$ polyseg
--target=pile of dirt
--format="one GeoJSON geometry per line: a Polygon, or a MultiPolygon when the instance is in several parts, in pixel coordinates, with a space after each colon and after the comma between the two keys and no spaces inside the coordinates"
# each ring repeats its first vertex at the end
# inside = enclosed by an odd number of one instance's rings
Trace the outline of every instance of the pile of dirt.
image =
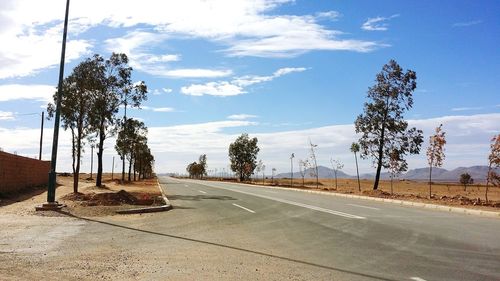
{"type": "Polygon", "coordinates": [[[151,196],[150,194],[132,193],[122,190],[116,192],[96,193],[92,192],[86,193],[70,193],[60,199],[80,202],[81,206],[114,206],[127,204],[130,205],[151,205],[159,201],[157,198],[151,196]]]}

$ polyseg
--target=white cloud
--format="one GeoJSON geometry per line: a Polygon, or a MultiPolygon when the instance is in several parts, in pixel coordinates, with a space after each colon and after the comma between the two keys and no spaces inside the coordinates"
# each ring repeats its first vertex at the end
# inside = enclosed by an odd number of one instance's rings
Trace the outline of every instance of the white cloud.
{"type": "MultiPolygon", "coordinates": [[[[162,127],[149,127],[148,141],[154,154],[157,172],[184,172],[186,164],[202,154],[207,153],[209,168],[222,168],[228,166],[228,145],[250,126],[255,126],[259,123],[242,120],[228,120],[224,121],[162,127]]],[[[308,137],[317,145],[318,164],[328,166],[330,157],[338,158],[345,163],[344,171],[351,174],[355,173],[354,157],[349,150],[350,144],[358,138],[351,123],[345,125],[334,125],[302,130],[249,134],[258,138],[260,150],[259,155],[269,169],[274,166],[280,172],[289,170],[289,153],[295,153],[297,161],[308,157],[308,137]]],[[[409,124],[423,130],[425,142],[420,155],[408,157],[409,169],[427,166],[425,151],[429,136],[441,122],[447,138],[445,168],[450,169],[461,166],[485,165],[491,137],[500,131],[500,113],[463,116],[446,116],[429,119],[409,120],[409,124]]],[[[17,151],[23,155],[37,155],[38,147],[39,129],[16,128],[12,129],[0,128],[1,147],[8,152],[17,151]]],[[[71,170],[70,151],[70,137],[68,132],[61,131],[58,171],[67,171],[71,170]]],[[[110,139],[105,142],[109,148],[105,150],[105,170],[110,170],[111,159],[114,154],[112,147],[114,140],[110,139]]],[[[51,130],[46,128],[44,142],[45,159],[49,159],[51,130]]],[[[360,173],[374,172],[370,160],[360,160],[360,173]]],[[[88,171],[88,167],[84,167],[84,171],[88,171]]]]}
{"type": "Polygon", "coordinates": [[[243,88],[256,84],[271,81],[276,78],[295,72],[301,72],[306,70],[306,68],[301,67],[299,68],[283,68],[279,69],[269,76],[248,75],[234,78],[232,81],[226,81],[210,82],[203,84],[194,84],[187,86],[181,87],[181,93],[194,96],[210,95],[215,96],[231,96],[240,95],[247,92],[243,88]]]}
{"type": "Polygon", "coordinates": [[[453,24],[452,27],[466,27],[476,25],[482,23],[482,20],[471,20],[473,21],[462,22],[458,22],[453,24]]]}
{"type": "Polygon", "coordinates": [[[228,76],[232,74],[232,70],[224,70],[202,69],[180,69],[168,70],[159,69],[155,70],[150,70],[151,74],[173,78],[215,78],[228,76]]]}
{"type": "Polygon", "coordinates": [[[484,108],[482,107],[456,107],[458,108],[453,108],[450,110],[455,111],[468,111],[481,110],[484,108]]]}
{"type": "Polygon", "coordinates": [[[162,91],[166,93],[172,93],[173,90],[169,88],[162,88],[162,91]]]}
{"type": "Polygon", "coordinates": [[[5,85],[0,85],[0,102],[26,99],[31,100],[41,101],[45,103],[52,102],[53,100],[53,95],[57,89],[53,86],[47,85],[32,85],[10,84],[5,85]]]}
{"type": "Polygon", "coordinates": [[[335,11],[329,11],[325,12],[320,12],[316,13],[316,18],[321,19],[325,19],[334,20],[332,21],[338,20],[339,17],[341,17],[341,15],[339,12],[335,11]]]}
{"type": "MultiPolygon", "coordinates": [[[[321,12],[315,15],[279,15],[274,13],[274,9],[294,1],[290,0],[234,0],[206,1],[202,0],[170,1],[142,0],[139,6],[136,1],[127,0],[88,0],[86,1],[73,1],[70,7],[69,34],[66,58],[68,62],[89,53],[95,43],[88,40],[78,39],[81,34],[99,25],[129,28],[151,26],[151,32],[138,30],[119,38],[107,40],[107,46],[113,46],[113,51],[121,51],[131,55],[133,67],[148,72],[164,73],[168,68],[157,68],[157,66],[181,60],[178,54],[168,54],[152,55],[146,46],[159,44],[172,37],[183,38],[199,38],[212,41],[224,47],[229,56],[288,57],[315,50],[343,50],[366,52],[385,46],[376,42],[349,38],[339,38],[343,33],[319,24],[318,20],[327,18],[334,19],[338,17],[338,13],[334,11],[321,12]]],[[[0,39],[2,46],[0,53],[0,78],[23,76],[29,75],[46,68],[56,66],[59,62],[62,24],[65,0],[44,1],[32,0],[3,0],[2,5],[2,15],[0,31],[0,39]]]]}
{"type": "Polygon", "coordinates": [[[246,93],[241,86],[236,85],[229,83],[231,82],[223,81],[221,82],[209,82],[205,84],[194,84],[187,86],[181,87],[181,93],[186,95],[199,96],[207,95],[218,96],[234,96],[246,93]]]}
{"type": "Polygon", "coordinates": [[[13,112],[9,112],[3,111],[0,110],[0,120],[12,120],[16,119],[14,118],[14,114],[13,112]]]}
{"type": "Polygon", "coordinates": [[[396,14],[389,17],[381,17],[369,18],[366,22],[365,21],[361,27],[363,30],[372,31],[385,31],[388,29],[388,25],[387,21],[391,19],[399,16],[399,14],[396,14]]]}
{"type": "Polygon", "coordinates": [[[155,107],[145,106],[141,106],[141,109],[148,110],[156,112],[174,112],[175,110],[174,108],[168,107],[155,107]]]}
{"type": "Polygon", "coordinates": [[[237,120],[243,120],[251,118],[255,118],[259,117],[257,115],[245,114],[233,114],[235,115],[231,115],[227,117],[228,119],[237,120]]]}

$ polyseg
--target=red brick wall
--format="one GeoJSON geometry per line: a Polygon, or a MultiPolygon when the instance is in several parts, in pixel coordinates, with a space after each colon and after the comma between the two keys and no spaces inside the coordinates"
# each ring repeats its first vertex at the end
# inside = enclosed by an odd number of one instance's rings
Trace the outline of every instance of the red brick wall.
{"type": "Polygon", "coordinates": [[[0,151],[0,193],[10,192],[20,190],[27,187],[46,185],[48,181],[48,175],[50,168],[50,161],[43,161],[7,153],[0,151]]]}

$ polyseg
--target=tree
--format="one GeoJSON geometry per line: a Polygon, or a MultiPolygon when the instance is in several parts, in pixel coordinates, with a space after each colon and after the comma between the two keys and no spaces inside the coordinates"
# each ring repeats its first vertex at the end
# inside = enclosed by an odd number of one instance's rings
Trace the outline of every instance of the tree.
{"type": "Polygon", "coordinates": [[[307,159],[305,160],[299,160],[299,169],[302,179],[302,186],[305,186],[305,179],[306,172],[310,165],[308,160],[307,159]]]}
{"type": "Polygon", "coordinates": [[[238,137],[234,142],[230,144],[229,149],[229,155],[231,166],[232,171],[238,173],[239,179],[241,181],[248,180],[253,173],[257,165],[256,161],[257,155],[260,149],[257,145],[258,141],[255,137],[251,139],[249,137],[246,133],[238,137]]]}
{"type": "Polygon", "coordinates": [[[262,160],[259,160],[257,163],[255,171],[256,171],[256,176],[255,178],[257,181],[259,173],[261,172],[263,167],[263,163],[262,160]]]}
{"type": "Polygon", "coordinates": [[[431,198],[432,174],[432,170],[433,166],[436,167],[441,167],[445,158],[444,149],[444,145],[446,144],[445,133],[442,129],[442,124],[435,129],[435,134],[429,137],[429,145],[427,149],[427,157],[429,165],[429,198],[431,198]]]}
{"type": "Polygon", "coordinates": [[[405,171],[406,171],[406,167],[401,164],[405,163],[400,159],[400,155],[398,150],[392,150],[389,154],[389,162],[390,182],[391,194],[393,194],[393,178],[398,175],[405,171]]]}
{"type": "Polygon", "coordinates": [[[359,170],[358,167],[357,154],[360,150],[360,147],[358,143],[354,142],[351,144],[350,151],[354,153],[356,166],[357,175],[358,189],[359,193],[361,191],[360,184],[359,170]]]}
{"type": "Polygon", "coordinates": [[[196,161],[189,164],[186,169],[191,179],[192,178],[198,178],[202,179],[204,178],[202,177],[207,175],[207,169],[206,171],[207,165],[207,159],[206,154],[204,154],[199,156],[199,163],[196,162],[196,161]]]}
{"type": "Polygon", "coordinates": [[[466,191],[466,189],[467,185],[472,184],[473,184],[474,181],[470,174],[466,173],[462,173],[459,180],[462,185],[464,185],[464,191],[466,191]]]}
{"type": "Polygon", "coordinates": [[[412,94],[416,87],[416,73],[411,70],[403,71],[396,61],[392,60],[384,66],[382,70],[376,77],[376,84],[368,89],[367,98],[370,100],[364,104],[364,113],[358,116],[355,122],[356,133],[362,133],[359,143],[361,150],[361,158],[371,157],[377,168],[373,190],[377,190],[379,184],[381,168],[389,168],[389,152],[394,149],[398,150],[402,168],[407,166],[404,156],[407,154],[418,154],[423,140],[422,131],[415,128],[408,129],[408,123],[403,119],[403,114],[411,108],[413,104],[412,94]]]}
{"type": "Polygon", "coordinates": [[[488,163],[489,161],[488,170],[487,181],[485,193],[486,202],[488,203],[488,195],[489,183],[495,186],[500,186],[500,174],[497,172],[500,167],[500,134],[493,137],[491,141],[490,148],[490,153],[488,157],[488,163]]]}
{"type": "Polygon", "coordinates": [[[316,177],[316,188],[319,188],[319,175],[317,163],[316,156],[314,148],[318,147],[310,141],[312,140],[309,140],[310,144],[310,157],[313,170],[310,171],[310,175],[313,177],[316,177]]]}
{"type": "MultiPolygon", "coordinates": [[[[98,65],[95,60],[89,58],[77,65],[69,76],[63,80],[60,113],[61,111],[62,126],[64,130],[70,129],[72,138],[72,159],[73,181],[73,192],[77,193],[78,189],[80,166],[84,143],[84,138],[88,137],[90,133],[89,126],[90,121],[89,117],[92,106],[92,96],[101,89],[100,80],[98,69],[98,65]]],[[[50,119],[55,113],[55,105],[57,102],[57,94],[54,94],[54,104],[49,104],[47,110],[50,119]]]]}
{"type": "MultiPolygon", "coordinates": [[[[129,163],[128,181],[131,181],[132,166],[135,166],[135,162],[138,154],[147,147],[147,128],[142,121],[134,119],[129,119],[127,123],[125,123],[126,127],[121,129],[118,133],[118,135],[115,146],[115,149],[121,158],[122,159],[127,159],[129,163]]],[[[134,172],[135,175],[135,169],[134,172]]]]}
{"type": "Polygon", "coordinates": [[[265,172],[266,166],[263,164],[261,168],[263,179],[263,185],[265,185],[265,172]]]}
{"type": "Polygon", "coordinates": [[[276,168],[272,168],[272,183],[274,186],[274,178],[276,170],[276,168]]]}
{"type": "Polygon", "coordinates": [[[330,160],[332,167],[334,171],[335,179],[335,187],[336,191],[338,187],[337,180],[337,175],[338,171],[342,169],[344,166],[344,165],[341,161],[337,159],[335,160],[331,158],[330,160]]]}
{"type": "MultiPolygon", "coordinates": [[[[96,186],[101,186],[102,182],[104,140],[115,134],[116,130],[116,126],[119,120],[115,116],[118,112],[120,104],[122,104],[121,97],[133,90],[142,91],[146,92],[146,87],[142,84],[136,88],[132,84],[130,77],[132,69],[128,65],[128,59],[126,55],[113,53],[109,59],[105,60],[100,55],[96,55],[91,59],[97,64],[96,73],[100,88],[92,97],[93,106],[90,115],[90,125],[91,129],[95,134],[97,139],[98,157],[98,164],[96,180],[96,186]]],[[[122,131],[126,126],[122,124],[122,131]]]]}

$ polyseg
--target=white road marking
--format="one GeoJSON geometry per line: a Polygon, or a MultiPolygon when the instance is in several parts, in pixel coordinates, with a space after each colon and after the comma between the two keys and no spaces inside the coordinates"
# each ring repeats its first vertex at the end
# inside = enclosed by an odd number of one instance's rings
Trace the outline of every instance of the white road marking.
{"type": "Polygon", "coordinates": [[[418,277],[412,277],[409,279],[416,281],[427,281],[425,279],[418,277]]]}
{"type": "Polygon", "coordinates": [[[207,192],[201,190],[197,190],[201,193],[206,194],[207,192]]]}
{"type": "Polygon", "coordinates": [[[348,205],[357,207],[369,209],[376,210],[381,210],[378,208],[365,206],[361,205],[353,204],[346,204],[348,205]]]}
{"type": "Polygon", "coordinates": [[[336,211],[324,208],[306,204],[301,203],[284,199],[257,194],[252,193],[234,189],[232,188],[226,188],[209,184],[203,183],[203,185],[228,190],[245,194],[263,198],[279,202],[297,206],[307,208],[313,210],[331,214],[349,218],[356,219],[366,219],[366,217],[359,216],[351,214],[338,211],[336,211]]]}
{"type": "Polygon", "coordinates": [[[234,203],[231,205],[233,205],[240,208],[252,213],[254,213],[256,212],[252,210],[247,208],[234,203]]]}

